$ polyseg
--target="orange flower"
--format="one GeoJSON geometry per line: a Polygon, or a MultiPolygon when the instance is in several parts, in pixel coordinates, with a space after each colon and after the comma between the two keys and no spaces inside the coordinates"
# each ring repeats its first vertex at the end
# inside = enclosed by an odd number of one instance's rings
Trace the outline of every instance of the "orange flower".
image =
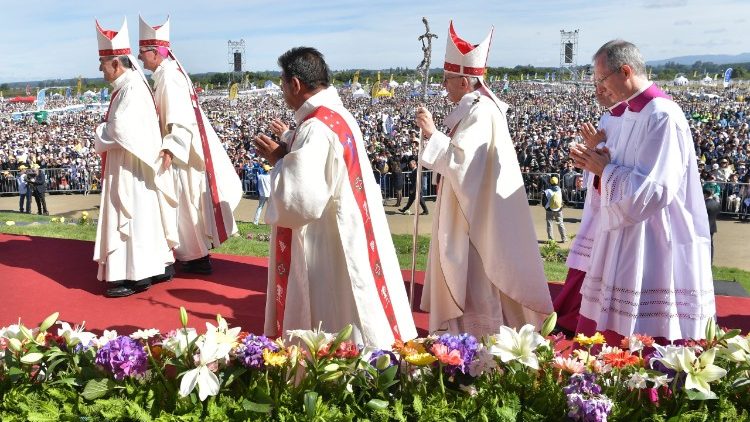
{"type": "Polygon", "coordinates": [[[423,345],[414,341],[415,340],[409,340],[405,345],[402,341],[398,340],[393,344],[393,350],[397,351],[401,356],[406,357],[414,354],[425,353],[426,351],[423,345]]]}
{"type": "Polygon", "coordinates": [[[609,353],[602,356],[602,360],[607,364],[613,366],[611,367],[620,368],[632,365],[637,365],[641,363],[641,360],[638,356],[634,355],[628,351],[621,351],[619,352],[609,353]]]}
{"type": "Polygon", "coordinates": [[[442,363],[455,366],[463,365],[463,359],[461,358],[460,351],[456,350],[448,351],[448,347],[442,344],[436,343],[431,346],[431,351],[442,363]]]}

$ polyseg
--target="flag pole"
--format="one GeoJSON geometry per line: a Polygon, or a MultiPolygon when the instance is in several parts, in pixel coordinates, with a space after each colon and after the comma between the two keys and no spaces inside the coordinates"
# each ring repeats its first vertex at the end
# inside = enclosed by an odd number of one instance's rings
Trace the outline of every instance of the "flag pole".
{"type": "MultiPolygon", "coordinates": [[[[419,207],[421,192],[422,167],[419,162],[424,143],[422,129],[420,128],[418,136],[416,180],[414,181],[415,185],[415,200],[413,205],[417,211],[415,212],[413,224],[412,253],[412,260],[410,280],[409,301],[411,310],[414,310],[414,296],[416,265],[419,225],[419,207]]],[[[422,100],[426,105],[427,97],[427,87],[431,60],[432,40],[438,36],[430,32],[429,24],[426,17],[422,17],[422,21],[425,27],[425,33],[419,36],[418,39],[422,44],[423,58],[422,62],[417,66],[417,74],[422,76],[422,100]]]]}

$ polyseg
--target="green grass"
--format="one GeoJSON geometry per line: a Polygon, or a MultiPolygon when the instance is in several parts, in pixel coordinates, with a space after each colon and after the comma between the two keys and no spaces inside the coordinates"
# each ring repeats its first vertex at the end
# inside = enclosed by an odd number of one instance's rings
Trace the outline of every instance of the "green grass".
{"type": "Polygon", "coordinates": [[[721,267],[713,266],[712,269],[714,278],[718,280],[735,281],[741,284],[746,291],[750,292],[750,272],[742,270],[737,268],[729,267],[721,267]]]}
{"type": "MultiPolygon", "coordinates": [[[[96,234],[96,226],[92,224],[80,225],[64,224],[51,222],[52,217],[10,212],[0,212],[0,233],[94,241],[96,234]],[[33,223],[29,225],[6,225],[7,220],[19,223],[33,223]]],[[[224,254],[264,257],[269,255],[269,242],[263,239],[259,240],[258,235],[270,235],[270,226],[266,225],[256,226],[247,222],[238,222],[239,235],[232,237],[213,252],[224,254]],[[252,239],[247,238],[252,233],[252,239]]],[[[561,248],[553,241],[540,246],[542,254],[546,259],[543,266],[548,281],[565,281],[568,269],[564,261],[568,251],[561,248]]],[[[732,281],[736,280],[750,293],[750,272],[735,268],[713,266],[713,272],[715,279],[732,281]]],[[[412,236],[394,234],[392,236],[400,267],[404,269],[411,269],[412,236]]],[[[419,236],[416,268],[421,271],[425,269],[430,240],[429,236],[419,236]]]]}

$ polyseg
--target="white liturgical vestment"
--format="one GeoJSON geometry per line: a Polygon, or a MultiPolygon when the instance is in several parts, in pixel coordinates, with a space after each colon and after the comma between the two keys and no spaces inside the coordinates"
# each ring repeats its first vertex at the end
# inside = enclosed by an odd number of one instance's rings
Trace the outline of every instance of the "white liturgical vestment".
{"type": "Polygon", "coordinates": [[[703,339],[706,322],[715,315],[714,293],[710,260],[710,238],[707,214],[697,167],[691,132],[683,111],[653,84],[628,102],[628,110],[623,114],[619,138],[601,178],[602,185],[600,227],[594,243],[591,265],[583,284],[581,315],[596,322],[598,330],[611,330],[625,336],[637,333],[674,340],[684,338],[703,339]]]}
{"type": "Polygon", "coordinates": [[[99,264],[98,279],[111,282],[126,280],[135,281],[164,273],[165,266],[175,262],[170,248],[177,246],[177,233],[173,216],[176,203],[170,173],[160,172],[161,160],[159,155],[161,148],[161,139],[157,117],[151,92],[139,73],[128,69],[112,83],[112,98],[106,121],[96,128],[95,147],[98,154],[107,153],[102,182],[102,190],[94,258],[99,264]]]}
{"type": "Polygon", "coordinates": [[[553,310],[521,174],[504,115],[508,105],[475,91],[464,96],[445,122],[452,131],[451,137],[436,131],[427,142],[420,163],[442,176],[433,222],[432,235],[421,308],[430,313],[430,331],[468,332],[476,336],[497,333],[501,324],[518,328],[528,323],[540,328],[542,322],[553,310]]]}
{"type": "MultiPolygon", "coordinates": [[[[338,136],[321,119],[305,119],[320,106],[324,106],[342,117],[351,131],[356,149],[356,157],[362,167],[362,179],[356,186],[363,189],[367,204],[369,222],[372,228],[389,297],[402,340],[412,339],[417,335],[404,284],[382,203],[381,191],[371,172],[361,132],[353,116],[344,108],[335,88],[329,87],[308,99],[295,113],[298,129],[283,134],[290,152],[276,163],[271,173],[271,192],[266,218],[266,223],[291,229],[291,257],[283,316],[283,330],[317,328],[320,322],[324,331],[335,332],[351,323],[354,327],[352,339],[357,343],[380,348],[390,348],[395,338],[380,299],[368,254],[371,246],[366,239],[365,226],[344,159],[344,147],[338,136]]],[[[268,289],[265,316],[265,334],[271,336],[284,334],[277,331],[277,301],[280,292],[275,277],[278,264],[276,249],[272,245],[269,263],[268,289]]],[[[276,229],[271,244],[277,243],[276,229]]]]}
{"type": "MultiPolygon", "coordinates": [[[[186,75],[181,72],[176,61],[165,58],[153,74],[154,86],[154,95],[157,106],[163,139],[162,148],[170,151],[173,155],[173,172],[175,188],[179,201],[177,216],[180,245],[175,250],[175,257],[182,262],[204,257],[208,254],[208,250],[221,244],[219,238],[210,190],[202,141],[191,98],[189,82],[186,75]]],[[[238,231],[232,212],[238,205],[242,197],[242,189],[241,182],[228,156],[210,123],[201,110],[201,114],[211,155],[222,222],[229,237],[238,231]]]]}
{"type": "MultiPolygon", "coordinates": [[[[600,184],[595,184],[596,177],[588,171],[584,171],[584,178],[586,185],[586,196],[579,229],[574,238],[566,262],[567,266],[584,272],[588,271],[595,236],[599,227],[599,216],[601,203],[600,184]]],[[[625,103],[620,103],[601,116],[598,128],[604,131],[606,139],[606,147],[611,151],[616,148],[622,115],[627,107],[625,103]]]]}

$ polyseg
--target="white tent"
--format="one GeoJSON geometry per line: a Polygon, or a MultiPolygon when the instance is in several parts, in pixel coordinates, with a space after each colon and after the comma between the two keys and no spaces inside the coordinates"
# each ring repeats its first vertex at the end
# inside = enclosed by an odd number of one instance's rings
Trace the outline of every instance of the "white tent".
{"type": "Polygon", "coordinates": [[[702,84],[707,85],[713,85],[714,81],[711,77],[707,75],[707,76],[702,79],[702,84]]]}
{"type": "Polygon", "coordinates": [[[86,97],[94,97],[98,95],[98,94],[90,90],[89,90],[82,94],[86,97]]]}
{"type": "Polygon", "coordinates": [[[407,88],[410,87],[411,87],[411,83],[407,81],[406,80],[403,84],[402,82],[402,86],[407,88]]]}
{"type": "Polygon", "coordinates": [[[360,88],[356,89],[357,90],[352,91],[352,97],[355,98],[369,98],[370,96],[364,89],[360,88]]]}
{"type": "Polygon", "coordinates": [[[673,84],[676,86],[684,86],[688,85],[689,81],[684,75],[680,75],[676,77],[675,77],[673,81],[673,84]]]}
{"type": "Polygon", "coordinates": [[[391,80],[388,84],[390,88],[394,88],[399,86],[398,82],[391,80]]]}
{"type": "Polygon", "coordinates": [[[416,89],[416,87],[420,87],[422,84],[422,82],[418,80],[416,80],[413,85],[416,89]]]}

